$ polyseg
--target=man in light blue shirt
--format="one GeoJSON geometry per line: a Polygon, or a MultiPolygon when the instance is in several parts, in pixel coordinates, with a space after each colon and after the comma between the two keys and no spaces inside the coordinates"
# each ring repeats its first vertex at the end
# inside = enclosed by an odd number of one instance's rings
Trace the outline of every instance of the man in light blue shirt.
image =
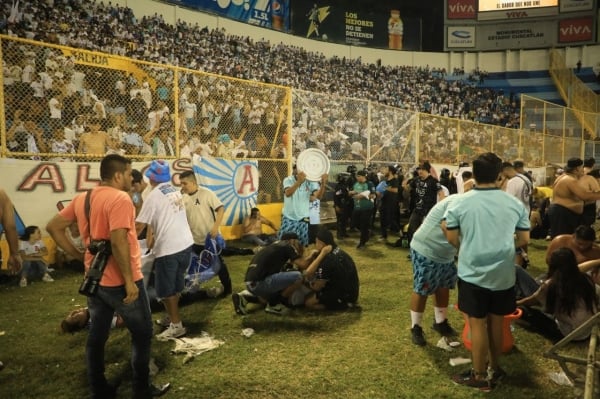
{"type": "Polygon", "coordinates": [[[515,256],[515,248],[528,244],[530,226],[527,212],[522,202],[499,189],[505,177],[501,174],[502,160],[494,153],[486,153],[479,156],[473,163],[473,173],[476,183],[475,188],[460,196],[450,204],[444,216],[447,240],[459,250],[458,267],[458,301],[459,309],[468,316],[471,333],[473,369],[453,377],[455,383],[472,387],[488,392],[505,373],[500,367],[498,363],[502,350],[504,316],[513,313],[516,307],[514,262],[515,256]]]}
{"type": "Polygon", "coordinates": [[[432,328],[444,336],[451,336],[457,334],[448,323],[447,316],[447,310],[449,299],[449,290],[456,286],[457,274],[455,262],[456,248],[448,242],[440,224],[447,209],[458,196],[454,195],[445,198],[436,204],[429,212],[413,236],[410,245],[410,252],[413,269],[413,291],[410,302],[411,326],[412,343],[421,346],[425,346],[426,342],[421,325],[426,303],[429,295],[434,295],[434,313],[435,321],[432,328]]]}
{"type": "Polygon", "coordinates": [[[298,171],[295,164],[292,175],[285,178],[283,182],[284,194],[284,203],[282,211],[282,221],[279,233],[279,240],[283,233],[290,232],[296,233],[302,245],[307,246],[309,241],[308,234],[310,197],[313,192],[316,199],[321,199],[325,191],[328,175],[325,174],[321,176],[321,182],[313,182],[306,180],[306,174],[302,171],[298,171]]]}

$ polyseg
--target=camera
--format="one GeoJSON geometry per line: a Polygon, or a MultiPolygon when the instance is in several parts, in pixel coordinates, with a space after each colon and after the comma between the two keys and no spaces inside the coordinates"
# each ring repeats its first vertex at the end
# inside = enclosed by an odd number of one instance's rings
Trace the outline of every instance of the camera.
{"type": "Polygon", "coordinates": [[[112,253],[111,242],[108,240],[93,240],[88,247],[88,250],[94,257],[87,273],[79,288],[79,293],[90,297],[96,294],[98,287],[109,258],[112,253]]]}

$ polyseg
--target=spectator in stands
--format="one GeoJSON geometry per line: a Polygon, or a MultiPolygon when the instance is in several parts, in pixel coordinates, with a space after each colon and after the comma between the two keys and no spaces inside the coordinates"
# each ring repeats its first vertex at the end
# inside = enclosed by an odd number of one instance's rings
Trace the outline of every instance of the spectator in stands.
{"type": "Polygon", "coordinates": [[[96,119],[93,119],[88,122],[86,126],[90,131],[81,134],[77,153],[91,154],[100,156],[105,154],[110,149],[115,149],[116,147],[109,135],[104,131],[100,131],[101,126],[100,121],[96,119]]]}

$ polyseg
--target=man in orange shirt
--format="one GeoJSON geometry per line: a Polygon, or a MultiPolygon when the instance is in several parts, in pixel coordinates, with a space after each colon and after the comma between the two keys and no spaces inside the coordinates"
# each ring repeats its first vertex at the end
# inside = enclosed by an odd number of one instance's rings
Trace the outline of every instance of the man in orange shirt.
{"type": "Polygon", "coordinates": [[[91,324],[86,346],[86,359],[89,385],[93,398],[116,398],[116,388],[108,383],[104,374],[104,349],[109,333],[112,319],[115,312],[122,317],[132,337],[132,357],[134,398],[148,398],[161,395],[169,389],[169,383],[159,388],[150,384],[149,369],[151,342],[153,332],[149,302],[144,286],[141,270],[141,255],[135,228],[135,208],[129,194],[132,183],[132,170],[131,161],[119,155],[111,154],[103,158],[100,167],[101,185],[92,190],[89,200],[89,214],[86,210],[86,193],[82,193],[77,196],[47,224],[47,230],[60,248],[70,255],[85,262],[87,279],[92,277],[90,270],[94,257],[89,250],[83,254],[76,249],[66,235],[66,229],[72,222],[77,222],[84,244],[89,248],[91,242],[104,242],[110,253],[96,293],[88,297],[88,306],[91,324]]]}

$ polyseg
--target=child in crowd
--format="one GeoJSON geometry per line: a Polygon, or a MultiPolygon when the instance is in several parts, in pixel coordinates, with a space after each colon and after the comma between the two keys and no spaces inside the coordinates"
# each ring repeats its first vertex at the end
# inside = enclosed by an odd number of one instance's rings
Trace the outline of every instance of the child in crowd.
{"type": "Polygon", "coordinates": [[[38,226],[27,226],[24,233],[20,238],[19,250],[22,260],[23,260],[21,274],[20,286],[25,288],[28,284],[28,280],[42,276],[42,281],[47,282],[54,282],[53,278],[48,274],[49,270],[43,257],[47,255],[48,251],[41,238],[41,232],[38,226]]]}

